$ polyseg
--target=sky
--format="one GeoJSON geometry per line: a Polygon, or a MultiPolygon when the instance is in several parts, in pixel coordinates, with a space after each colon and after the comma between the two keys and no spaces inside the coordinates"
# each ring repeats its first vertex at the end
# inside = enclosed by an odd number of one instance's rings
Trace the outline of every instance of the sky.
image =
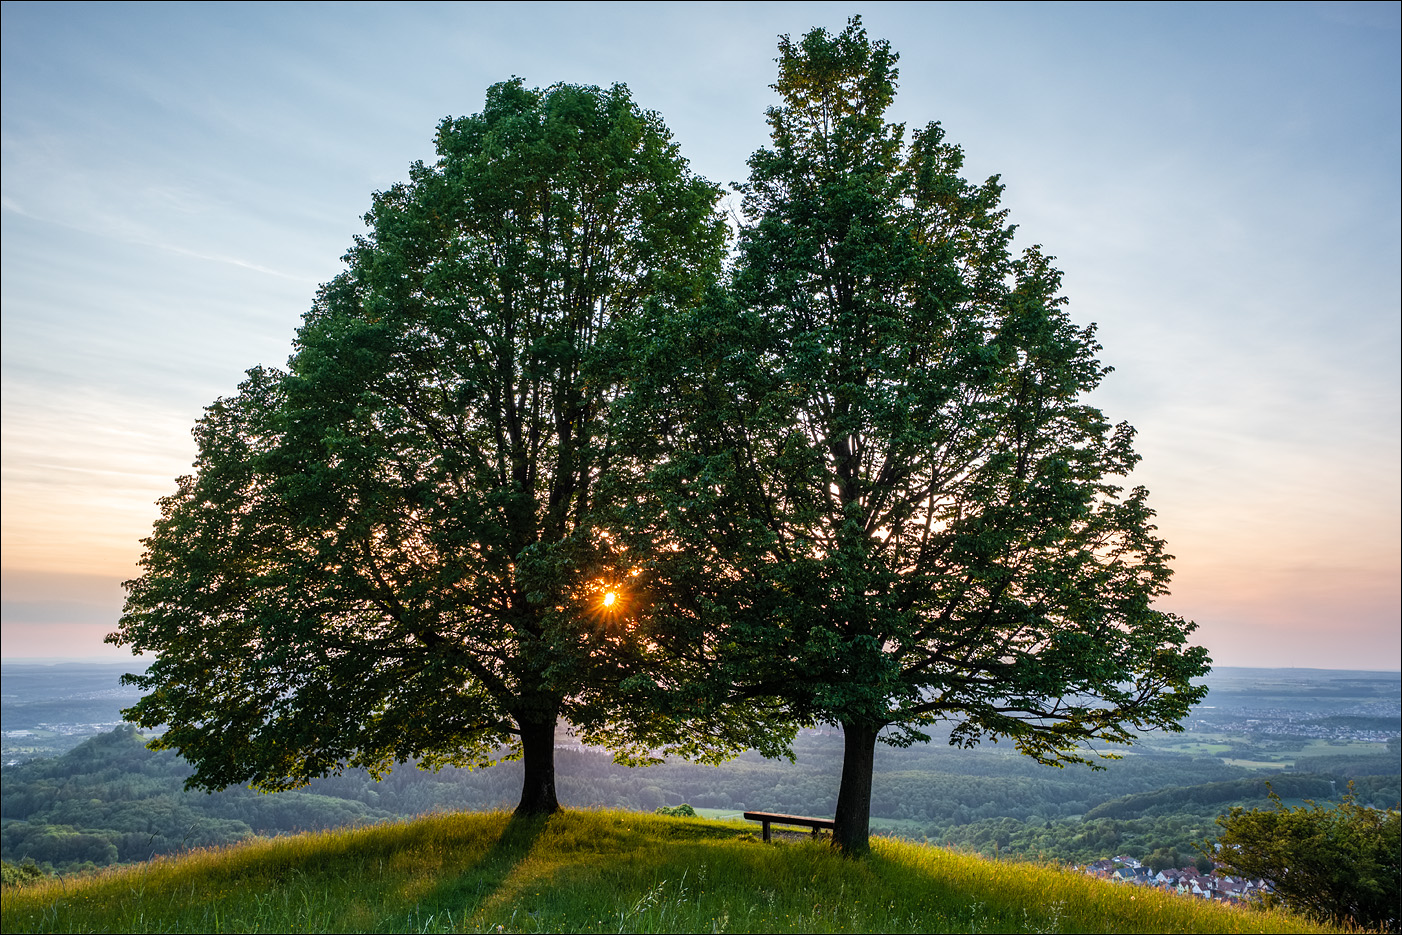
{"type": "Polygon", "coordinates": [[[1098,323],[1103,361],[1116,369],[1092,398],[1112,420],[1133,423],[1143,459],[1132,480],[1147,487],[1177,575],[1159,606],[1198,622],[1197,639],[1220,665],[1399,669],[1400,428],[1399,143],[1399,3],[1106,4],[81,4],[4,2],[0,63],[0,423],[4,659],[124,658],[100,639],[113,628],[162,498],[195,457],[190,430],[206,405],[234,391],[248,367],[282,364],[318,285],[335,276],[374,193],[406,178],[411,162],[430,159],[438,121],[480,111],[488,85],[519,75],[529,85],[626,83],[639,105],[659,112],[697,173],[722,184],[744,180],[748,155],[766,143],[778,35],[841,29],[853,13],[900,54],[899,92],[891,116],[913,128],[937,119],[964,149],[970,179],[1000,174],[1018,241],[1056,255],[1074,320],[1098,323]]]}

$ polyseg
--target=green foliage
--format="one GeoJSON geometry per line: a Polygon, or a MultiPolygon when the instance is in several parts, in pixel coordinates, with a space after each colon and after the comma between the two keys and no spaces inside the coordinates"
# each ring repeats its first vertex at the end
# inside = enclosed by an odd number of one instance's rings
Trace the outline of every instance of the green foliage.
{"type": "Polygon", "coordinates": [[[772,146],[751,156],[733,290],[700,307],[654,346],[653,380],[633,386],[635,452],[649,477],[652,512],[633,515],[630,542],[655,544],[650,579],[669,601],[680,654],[703,665],[717,695],[780,699],[797,717],[843,725],[850,753],[837,808],[838,840],[851,851],[865,848],[873,746],[877,738],[900,745],[927,739],[930,724],[950,720],[956,745],[1003,737],[1044,764],[1089,761],[1087,741],[1130,742],[1138,729],[1172,729],[1206,690],[1190,680],[1207,672],[1207,652],[1186,642],[1195,625],[1152,606],[1166,592],[1171,570],[1143,489],[1119,486],[1137,461],[1129,425],[1113,426],[1083,399],[1103,378],[1093,329],[1072,324],[1052,261],[1036,247],[1015,256],[997,177],[972,185],[960,176],[964,156],[935,122],[910,134],[884,118],[895,94],[896,55],[853,20],[839,36],[818,29],[779,44],[779,105],[768,112],[772,146]]]}
{"type": "Polygon", "coordinates": [[[1276,896],[1288,906],[1321,919],[1350,922],[1363,927],[1395,932],[1399,930],[1399,906],[1402,902],[1402,812],[1359,806],[1349,794],[1337,806],[1325,807],[1312,803],[1289,809],[1273,791],[1271,810],[1235,808],[1217,820],[1222,829],[1214,855],[1219,866],[1230,873],[1272,881],[1276,896]]]}
{"type": "Polygon", "coordinates": [[[962,848],[992,856],[1045,860],[1063,864],[1085,865],[1107,857],[1125,855],[1164,866],[1185,867],[1195,860],[1194,848],[1213,825],[1214,814],[1180,812],[1166,815],[1126,820],[1108,819],[1081,820],[1065,819],[1046,821],[1033,819],[991,818],[949,828],[928,838],[933,842],[962,848]]]}
{"type": "Polygon", "coordinates": [[[1168,846],[1158,848],[1148,854],[1144,861],[1151,871],[1156,874],[1164,870],[1180,868],[1186,865],[1190,861],[1176,848],[1168,846]]]}
{"type": "Polygon", "coordinates": [[[674,807],[662,806],[655,809],[655,814],[677,817],[697,817],[697,814],[691,805],[685,803],[674,807]]]}
{"type": "Polygon", "coordinates": [[[1289,797],[1327,797],[1332,794],[1335,782],[1326,777],[1310,775],[1275,776],[1270,779],[1244,779],[1167,788],[1148,793],[1140,793],[1101,803],[1086,812],[1083,818],[1090,820],[1101,818],[1135,818],[1149,812],[1171,810],[1190,805],[1211,805],[1246,798],[1263,798],[1269,796],[1271,787],[1289,797]]]}
{"type": "Polygon", "coordinates": [[[30,883],[43,879],[47,874],[31,859],[27,858],[16,864],[6,860],[0,862],[0,882],[6,887],[30,883]]]}
{"type": "MultiPolygon", "coordinates": [[[[377,194],[342,274],[324,286],[298,332],[289,372],[255,368],[236,396],[212,404],[196,428],[197,468],[164,500],[113,643],[158,656],[148,672],[127,679],[150,693],[125,714],[143,727],[168,726],[155,745],[178,750],[196,767],[189,783],[210,790],[248,781],[264,789],[286,789],[349,766],[381,771],[412,759],[431,765],[485,766],[504,745],[525,758],[523,809],[554,809],[553,730],[560,715],[608,740],[637,732],[654,745],[680,738],[671,722],[617,723],[622,707],[609,701],[621,678],[614,657],[628,605],[602,610],[599,585],[621,567],[595,525],[603,484],[619,451],[609,409],[641,315],[694,302],[718,271],[726,240],[714,186],[691,174],[657,115],[638,109],[623,86],[528,89],[515,80],[491,87],[482,113],[441,123],[435,164],[411,166],[410,180],[377,194]]],[[[679,740],[680,745],[735,747],[720,723],[679,740]]]]}
{"type": "Polygon", "coordinates": [[[1366,803],[1387,807],[1398,805],[1397,789],[1399,781],[1399,757],[1388,754],[1355,754],[1346,753],[1330,755],[1303,755],[1295,758],[1295,768],[1303,772],[1328,773],[1357,781],[1359,797],[1366,803]]]}
{"type": "Polygon", "coordinates": [[[509,818],[505,813],[437,815],[417,821],[346,832],[310,834],[198,853],[92,876],[5,889],[0,927],[5,931],[385,931],[440,932],[532,931],[1015,932],[1063,931],[1166,932],[1327,931],[1286,912],[1246,911],[1097,881],[1074,873],[890,841],[876,841],[870,861],[845,861],[826,845],[803,842],[764,844],[742,825],[609,811],[561,812],[547,818],[509,818]]]}

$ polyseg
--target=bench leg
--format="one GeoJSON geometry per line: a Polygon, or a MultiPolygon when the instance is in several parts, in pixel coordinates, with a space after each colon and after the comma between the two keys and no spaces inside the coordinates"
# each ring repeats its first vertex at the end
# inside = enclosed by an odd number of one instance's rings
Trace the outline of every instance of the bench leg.
{"type": "Polygon", "coordinates": [[[771,838],[770,823],[769,821],[762,821],[762,838],[764,842],[770,842],[771,838]]]}

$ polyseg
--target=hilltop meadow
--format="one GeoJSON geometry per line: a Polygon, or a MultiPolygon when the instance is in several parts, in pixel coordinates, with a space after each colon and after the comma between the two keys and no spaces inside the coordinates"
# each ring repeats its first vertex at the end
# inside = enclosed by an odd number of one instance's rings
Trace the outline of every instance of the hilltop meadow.
{"type": "Polygon", "coordinates": [[[214,848],[123,867],[4,888],[2,925],[6,932],[108,931],[485,932],[1286,932],[1337,931],[1280,911],[1222,906],[1099,881],[1054,866],[998,861],[937,847],[877,838],[867,859],[847,860],[824,841],[797,836],[768,845],[740,823],[602,810],[562,812],[547,818],[513,818],[504,812],[444,814],[361,829],[310,833],[214,848]]]}

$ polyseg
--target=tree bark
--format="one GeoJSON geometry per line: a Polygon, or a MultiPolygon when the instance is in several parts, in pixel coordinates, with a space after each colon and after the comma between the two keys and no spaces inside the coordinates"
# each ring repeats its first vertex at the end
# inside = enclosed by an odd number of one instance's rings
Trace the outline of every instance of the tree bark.
{"type": "Polygon", "coordinates": [[[844,753],[843,768],[835,815],[834,842],[845,856],[862,856],[869,850],[869,821],[875,744],[880,728],[863,722],[843,722],[844,738],[844,753]]]}
{"type": "Polygon", "coordinates": [[[519,815],[547,815],[558,811],[560,806],[556,795],[554,761],[554,737],[556,722],[553,718],[548,721],[530,722],[520,722],[519,726],[523,753],[522,758],[524,770],[522,797],[515,811],[519,815]]]}

